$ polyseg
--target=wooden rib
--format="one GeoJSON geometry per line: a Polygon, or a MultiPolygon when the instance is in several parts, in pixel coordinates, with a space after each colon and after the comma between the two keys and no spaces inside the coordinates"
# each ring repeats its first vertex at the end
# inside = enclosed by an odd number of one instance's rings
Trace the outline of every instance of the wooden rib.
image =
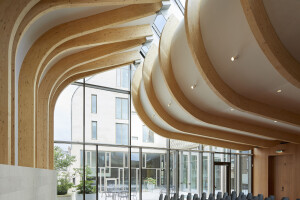
{"type": "Polygon", "coordinates": [[[147,96],[153,108],[157,114],[163,120],[172,127],[176,129],[184,132],[196,134],[201,136],[210,138],[218,140],[222,140],[230,142],[249,145],[253,146],[264,147],[270,147],[274,146],[280,143],[274,141],[266,140],[249,136],[233,133],[226,131],[218,130],[210,128],[189,124],[178,120],[169,115],[160,103],[156,95],[153,87],[152,78],[152,72],[154,68],[159,66],[154,66],[156,57],[158,56],[158,48],[153,44],[150,48],[144,61],[143,70],[143,79],[147,96]]]}
{"type": "MultiPolygon", "coordinates": [[[[48,168],[49,165],[48,160],[48,149],[49,139],[53,136],[49,136],[48,116],[49,102],[51,98],[51,95],[58,85],[62,82],[67,78],[75,74],[82,72],[86,72],[90,70],[104,68],[117,65],[123,65],[127,63],[131,63],[135,60],[140,59],[140,54],[136,51],[130,51],[105,57],[89,63],[83,64],[71,70],[68,68],[61,72],[57,71],[62,67],[59,65],[55,66],[56,68],[52,68],[47,74],[41,84],[38,95],[37,119],[37,168],[48,168]],[[62,74],[59,77],[58,74],[62,74]]],[[[73,59],[73,57],[69,55],[69,59],[73,59]]]]}
{"type": "MultiPolygon", "coordinates": [[[[170,16],[162,32],[159,47],[159,58],[161,70],[165,81],[170,93],[180,106],[189,113],[196,118],[204,122],[215,125],[243,131],[261,136],[272,138],[277,140],[286,141],[294,143],[300,143],[300,138],[298,135],[271,129],[234,120],[217,116],[204,111],[193,104],[184,94],[180,88],[175,78],[174,73],[172,68],[171,57],[170,52],[173,35],[178,24],[178,20],[174,16],[170,16]]],[[[198,42],[195,39],[194,43],[198,42]]]]}
{"type": "Polygon", "coordinates": [[[128,6],[91,16],[87,17],[60,25],[51,29],[43,35],[36,41],[28,52],[23,62],[19,79],[19,123],[19,156],[20,160],[19,164],[22,166],[34,167],[35,159],[34,161],[35,149],[34,150],[35,143],[34,139],[35,137],[35,133],[36,89],[35,87],[37,79],[37,75],[40,70],[41,64],[51,51],[64,42],[77,37],[104,29],[110,26],[115,25],[151,15],[160,9],[162,3],[157,3],[155,4],[148,4],[128,6]],[[21,149],[27,149],[26,153],[20,150],[21,149]]]}
{"type": "Polygon", "coordinates": [[[14,108],[12,93],[14,90],[14,83],[11,82],[12,74],[10,61],[12,56],[11,51],[12,44],[18,27],[22,19],[26,14],[39,0],[25,0],[21,1],[17,0],[2,0],[0,8],[0,29],[1,27],[0,36],[0,50],[1,54],[0,59],[0,92],[1,96],[0,101],[0,150],[0,164],[14,164],[14,149],[11,144],[14,144],[14,140],[12,140],[14,136],[14,131],[12,131],[13,126],[14,108]]]}
{"type": "Polygon", "coordinates": [[[253,148],[247,145],[244,145],[222,141],[206,138],[199,136],[184,134],[183,133],[171,132],[161,128],[154,123],[148,116],[144,110],[144,109],[141,103],[140,96],[140,87],[142,76],[142,66],[140,65],[135,72],[132,82],[132,98],[134,106],[138,114],[141,119],[151,130],[160,135],[167,138],[180,140],[192,142],[202,144],[212,145],[226,148],[244,150],[248,150],[253,148]]]}
{"type": "MultiPolygon", "coordinates": [[[[115,66],[109,67],[103,69],[99,69],[78,74],[72,76],[67,79],[62,83],[59,86],[55,92],[55,93],[49,104],[49,129],[49,153],[48,151],[49,159],[49,169],[54,169],[54,158],[53,154],[54,150],[54,130],[53,132],[54,124],[53,125],[54,117],[54,111],[56,102],[60,94],[68,85],[77,80],[85,77],[93,75],[99,73],[116,68],[123,66],[123,65],[119,66],[115,66]]],[[[127,64],[126,62],[125,66],[127,64]]]]}
{"type": "Polygon", "coordinates": [[[67,51],[71,50],[78,49],[85,47],[91,47],[106,44],[131,40],[144,38],[153,34],[150,25],[146,24],[147,25],[141,25],[126,27],[115,28],[111,28],[99,31],[76,38],[68,41],[62,44],[53,50],[47,57],[41,66],[42,69],[46,69],[44,71],[40,70],[37,77],[37,84],[41,83],[40,82],[40,78],[43,72],[47,71],[46,67],[54,58],[62,54],[67,51]]]}
{"type": "Polygon", "coordinates": [[[282,43],[276,33],[270,21],[267,13],[264,6],[263,1],[249,0],[240,0],[241,4],[243,8],[246,18],[254,36],[263,52],[270,62],[274,67],[285,79],[296,87],[300,88],[300,64],[289,52],[282,43]]]}
{"type": "Polygon", "coordinates": [[[283,109],[274,107],[257,101],[252,100],[237,93],[224,82],[221,78],[216,71],[209,58],[206,51],[201,32],[200,21],[200,2],[196,0],[189,0],[186,2],[185,13],[185,24],[186,32],[188,43],[192,53],[192,55],[200,73],[206,82],[213,91],[225,102],[232,107],[247,113],[254,114],[268,119],[275,120],[286,123],[299,126],[300,124],[300,115],[283,109]]]}

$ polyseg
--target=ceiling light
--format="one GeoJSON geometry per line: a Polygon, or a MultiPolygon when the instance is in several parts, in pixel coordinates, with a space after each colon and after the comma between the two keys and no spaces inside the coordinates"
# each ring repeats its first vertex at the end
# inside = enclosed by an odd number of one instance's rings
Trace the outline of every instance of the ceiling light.
{"type": "Polygon", "coordinates": [[[276,119],[274,122],[277,123],[276,119]]]}
{"type": "Polygon", "coordinates": [[[230,108],[230,111],[234,111],[234,109],[232,108],[230,108]]]}
{"type": "Polygon", "coordinates": [[[168,107],[172,106],[171,105],[171,102],[169,102],[168,107]]]}
{"type": "Polygon", "coordinates": [[[277,89],[277,93],[281,93],[282,91],[280,88],[278,91],[277,89]]]}
{"type": "Polygon", "coordinates": [[[231,60],[233,63],[236,59],[237,61],[238,56],[233,56],[232,58],[231,56],[231,60]]]}
{"type": "Polygon", "coordinates": [[[191,87],[192,90],[194,90],[197,85],[198,84],[193,84],[191,87]]]}

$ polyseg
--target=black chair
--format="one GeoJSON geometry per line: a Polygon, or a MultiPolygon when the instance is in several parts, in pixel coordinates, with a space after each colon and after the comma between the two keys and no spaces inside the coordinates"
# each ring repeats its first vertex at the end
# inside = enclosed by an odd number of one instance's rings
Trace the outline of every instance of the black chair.
{"type": "Polygon", "coordinates": [[[247,196],[247,200],[251,200],[253,196],[252,193],[248,193],[247,196]]]}
{"type": "Polygon", "coordinates": [[[283,197],[282,200],[289,200],[289,198],[287,197],[283,197]]]}
{"type": "Polygon", "coordinates": [[[217,195],[217,200],[220,200],[222,197],[222,192],[218,192],[217,195]]]}
{"type": "Polygon", "coordinates": [[[236,191],[232,191],[231,196],[232,200],[235,200],[237,198],[237,194],[236,191]]]}
{"type": "Polygon", "coordinates": [[[181,195],[180,198],[180,200],[184,200],[184,195],[181,195]]]}
{"type": "Polygon", "coordinates": [[[241,200],[246,200],[247,199],[245,195],[242,195],[241,198],[241,200]]]}
{"type": "Polygon", "coordinates": [[[201,198],[201,200],[206,200],[206,194],[207,193],[203,192],[201,198]]]}
{"type": "Polygon", "coordinates": [[[169,199],[168,195],[165,195],[164,200],[169,200],[169,199]]]}
{"type": "Polygon", "coordinates": [[[242,193],[241,191],[239,194],[239,197],[243,197],[241,196],[244,195],[243,191],[242,193]]]}
{"type": "Polygon", "coordinates": [[[159,196],[159,200],[163,200],[163,194],[160,194],[159,196]]]}
{"type": "Polygon", "coordinates": [[[253,195],[252,200],[258,200],[258,196],[254,196],[253,195]]]}
{"type": "Polygon", "coordinates": [[[225,198],[229,195],[228,194],[226,191],[223,195],[223,199],[227,199],[225,198]]]}
{"type": "Polygon", "coordinates": [[[213,195],[214,194],[210,193],[208,199],[209,200],[215,200],[213,195]]]}
{"type": "Polygon", "coordinates": [[[274,195],[270,195],[272,196],[269,196],[270,200],[275,200],[275,196],[274,195]]]}
{"type": "Polygon", "coordinates": [[[225,200],[231,200],[231,196],[227,196],[226,195],[225,200]]]}
{"type": "Polygon", "coordinates": [[[190,193],[188,193],[187,198],[187,200],[192,200],[192,194],[190,193]]]}
{"type": "MultiPolygon", "coordinates": [[[[198,198],[198,194],[194,194],[193,199],[194,200],[196,200],[198,198]]],[[[200,200],[200,198],[198,199],[200,200]]]]}
{"type": "Polygon", "coordinates": [[[263,195],[262,194],[258,194],[258,200],[264,200],[263,195]]]}

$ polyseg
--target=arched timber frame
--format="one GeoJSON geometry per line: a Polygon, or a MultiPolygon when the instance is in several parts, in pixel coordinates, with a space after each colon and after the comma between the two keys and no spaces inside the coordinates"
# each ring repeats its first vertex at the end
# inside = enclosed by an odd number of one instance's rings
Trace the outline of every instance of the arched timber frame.
{"type": "Polygon", "coordinates": [[[108,62],[113,62],[116,58],[109,56],[122,51],[126,50],[131,49],[140,45],[146,40],[144,39],[136,39],[138,40],[133,40],[103,45],[73,54],[64,58],[59,61],[52,67],[44,78],[39,87],[38,96],[43,96],[43,99],[38,99],[37,104],[38,105],[37,109],[36,126],[37,124],[36,145],[36,166],[40,168],[44,166],[45,168],[45,160],[49,159],[43,154],[48,151],[45,151],[44,148],[47,147],[48,141],[48,135],[44,128],[48,126],[43,126],[44,122],[46,124],[48,120],[46,115],[40,114],[43,110],[47,108],[48,101],[45,101],[47,96],[45,94],[52,93],[53,86],[55,86],[57,82],[59,82],[66,73],[83,65],[88,64],[92,62],[97,62],[99,66],[112,65],[108,62]]]}
{"type": "Polygon", "coordinates": [[[243,8],[246,18],[251,29],[253,34],[264,53],[276,70],[288,81],[296,87],[300,88],[300,64],[289,52],[282,43],[276,33],[270,21],[264,5],[263,1],[249,0],[240,0],[241,4],[243,8]]]}
{"type": "MultiPolygon", "coordinates": [[[[38,102],[38,113],[37,120],[38,130],[37,147],[39,150],[37,153],[37,167],[42,168],[48,168],[53,166],[52,155],[53,148],[50,147],[53,146],[53,127],[53,120],[51,120],[51,116],[53,116],[54,108],[55,107],[51,108],[52,103],[50,102],[54,101],[54,106],[60,92],[69,84],[74,81],[83,77],[77,78],[77,74],[86,74],[83,76],[87,76],[114,68],[117,66],[121,66],[132,63],[134,61],[140,58],[140,54],[136,51],[128,51],[130,52],[117,53],[100,59],[95,61],[84,64],[70,70],[65,71],[61,77],[54,84],[52,80],[50,87],[45,80],[42,82],[39,90],[44,91],[39,93],[38,102]]],[[[47,74],[46,80],[48,77],[53,80],[57,75],[55,70],[50,70],[47,74]]]]}
{"type": "Polygon", "coordinates": [[[156,125],[145,112],[140,99],[140,86],[142,78],[142,65],[140,65],[135,72],[132,82],[132,99],[137,113],[144,123],[153,131],[164,137],[180,140],[198,143],[222,147],[227,148],[243,150],[248,150],[252,148],[251,146],[233,143],[225,141],[220,141],[213,139],[207,138],[200,136],[192,134],[185,134],[174,132],[168,131],[156,125]]]}
{"type": "Polygon", "coordinates": [[[216,71],[209,58],[205,48],[201,32],[200,23],[200,1],[196,0],[187,0],[185,8],[185,21],[186,33],[189,45],[195,62],[201,75],[212,90],[225,102],[232,107],[238,110],[252,114],[264,117],[272,120],[276,120],[290,124],[300,126],[300,115],[283,109],[272,106],[253,100],[252,100],[237,93],[224,82],[216,71]]]}
{"type": "MultiPolygon", "coordinates": [[[[175,34],[175,29],[178,25],[178,21],[174,16],[170,16],[162,32],[160,41],[159,46],[159,57],[160,67],[165,81],[170,93],[175,101],[185,110],[193,116],[201,121],[211,124],[225,127],[255,134],[259,136],[263,136],[275,139],[276,140],[285,141],[295,143],[300,143],[300,137],[294,134],[264,127],[257,125],[234,120],[222,117],[219,117],[207,112],[205,112],[193,104],[184,94],[180,88],[174,76],[174,73],[172,67],[170,51],[171,51],[171,45],[174,32],[175,34]]],[[[191,31],[198,36],[198,31],[193,29],[189,30],[186,26],[186,31],[191,31]]],[[[195,39],[192,43],[196,43],[199,41],[195,39]]],[[[192,54],[194,55],[193,49],[191,49],[192,54]]],[[[275,142],[273,145],[277,144],[275,142]]],[[[197,65],[198,66],[197,62],[195,62],[197,65]]]]}
{"type": "Polygon", "coordinates": [[[244,135],[240,135],[226,131],[218,130],[185,123],[178,120],[174,118],[168,114],[160,103],[157,98],[153,87],[152,78],[152,72],[154,67],[160,67],[158,66],[154,66],[157,58],[158,60],[158,48],[153,43],[144,61],[143,70],[143,76],[142,76],[144,83],[145,88],[149,101],[154,109],[156,113],[161,119],[174,128],[183,132],[192,133],[204,137],[212,138],[218,140],[227,141],[229,142],[250,145],[254,147],[270,147],[275,146],[278,142],[256,138],[249,136],[244,135]]]}
{"type": "MultiPolygon", "coordinates": [[[[35,116],[36,108],[36,92],[37,76],[39,72],[45,70],[40,68],[47,57],[53,50],[64,42],[86,34],[102,30],[111,26],[124,23],[133,20],[148,16],[153,14],[160,9],[162,3],[150,4],[132,5],[106,12],[76,20],[60,25],[49,30],[36,41],[28,52],[22,65],[19,82],[19,94],[19,145],[19,158],[25,157],[25,155],[35,155],[35,141],[34,139],[36,134],[35,116]]],[[[19,162],[22,166],[35,166],[35,156],[30,159],[20,159],[19,162]]]]}

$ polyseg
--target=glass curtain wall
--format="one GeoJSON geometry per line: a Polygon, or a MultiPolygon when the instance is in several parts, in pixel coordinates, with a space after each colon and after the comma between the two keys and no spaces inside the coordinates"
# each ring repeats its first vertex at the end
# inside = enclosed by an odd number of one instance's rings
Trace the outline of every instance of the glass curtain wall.
{"type": "Polygon", "coordinates": [[[159,199],[160,194],[172,196],[177,193],[186,195],[189,193],[196,194],[217,192],[227,187],[225,179],[229,177],[230,189],[247,194],[251,189],[251,152],[242,152],[210,146],[175,140],[170,140],[162,137],[152,131],[140,120],[131,103],[130,84],[130,78],[135,66],[126,66],[119,69],[109,71],[74,82],[63,91],[56,104],[54,121],[55,139],[55,168],[58,172],[58,198],[62,195],[69,195],[72,200],[85,199],[89,200],[102,199],[159,199]],[[214,167],[218,163],[229,163],[230,169],[230,175],[223,166],[214,167]]]}

